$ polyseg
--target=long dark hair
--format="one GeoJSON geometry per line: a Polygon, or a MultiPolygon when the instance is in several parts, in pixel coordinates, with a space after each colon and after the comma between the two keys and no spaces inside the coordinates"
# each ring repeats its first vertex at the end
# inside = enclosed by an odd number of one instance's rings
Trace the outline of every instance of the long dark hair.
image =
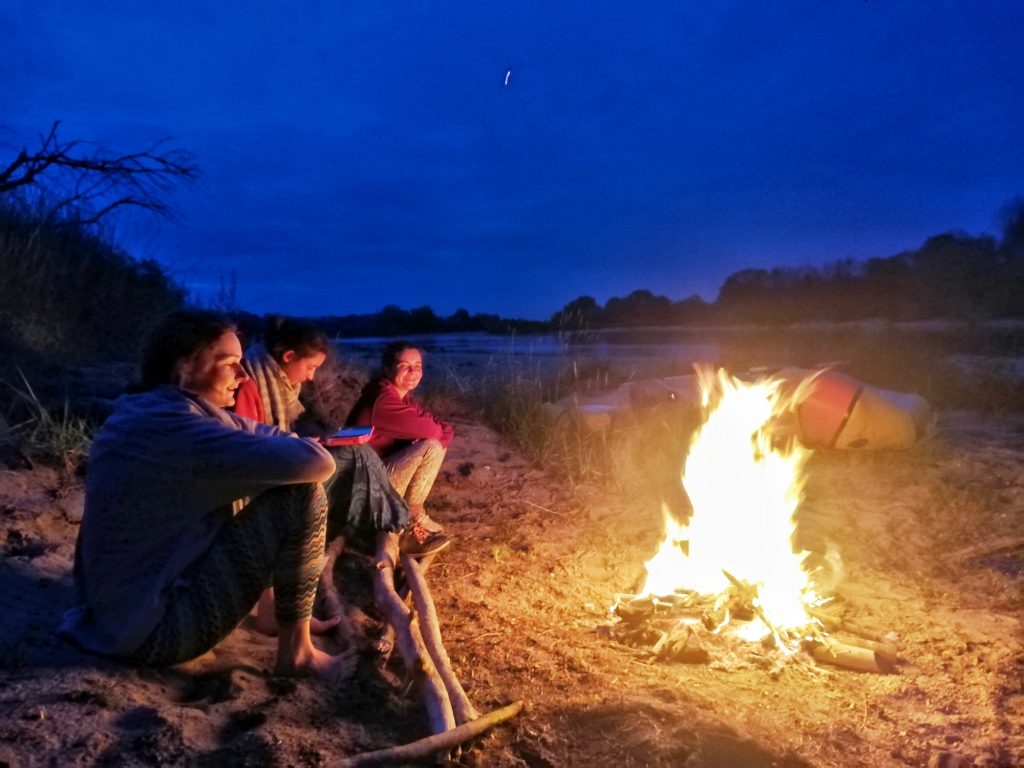
{"type": "Polygon", "coordinates": [[[224,334],[230,332],[237,333],[237,328],[231,320],[216,312],[196,310],[179,310],[166,315],[158,324],[149,337],[143,350],[140,370],[141,380],[134,390],[147,391],[166,384],[176,384],[180,364],[202,348],[213,343],[224,334]]]}
{"type": "Polygon", "coordinates": [[[392,379],[396,370],[399,357],[404,351],[412,349],[420,352],[422,357],[423,351],[418,347],[405,340],[397,340],[390,343],[384,348],[381,358],[381,375],[388,379],[392,379]]]}
{"type": "Polygon", "coordinates": [[[330,355],[331,345],[325,334],[314,323],[276,315],[271,315],[266,318],[264,334],[264,342],[268,351],[278,363],[283,363],[282,356],[289,350],[293,350],[298,358],[308,357],[318,353],[330,355]]]}

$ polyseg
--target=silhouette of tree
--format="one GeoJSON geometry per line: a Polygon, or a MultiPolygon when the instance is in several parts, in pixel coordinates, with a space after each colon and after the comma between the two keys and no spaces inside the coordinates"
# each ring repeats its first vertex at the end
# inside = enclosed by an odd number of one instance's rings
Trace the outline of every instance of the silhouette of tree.
{"type": "Polygon", "coordinates": [[[89,225],[97,223],[113,211],[125,207],[135,207],[168,217],[172,212],[165,198],[179,182],[190,182],[198,177],[198,169],[191,154],[181,149],[167,148],[168,140],[164,139],[141,151],[119,154],[97,145],[75,140],[62,140],[58,135],[59,121],[55,121],[47,134],[40,136],[38,149],[23,147],[5,167],[0,167],[0,198],[17,193],[32,197],[45,208],[44,219],[66,225],[89,225]]]}
{"type": "Polygon", "coordinates": [[[556,329],[571,331],[579,331],[588,329],[602,322],[602,311],[594,298],[588,295],[583,295],[569,302],[560,310],[554,313],[551,318],[551,323],[556,329]]]}

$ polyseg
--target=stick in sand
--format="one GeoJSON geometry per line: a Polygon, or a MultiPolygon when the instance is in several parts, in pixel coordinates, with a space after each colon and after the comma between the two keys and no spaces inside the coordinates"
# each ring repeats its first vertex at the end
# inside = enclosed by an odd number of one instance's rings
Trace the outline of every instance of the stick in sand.
{"type": "Polygon", "coordinates": [[[483,715],[474,720],[444,732],[401,746],[388,748],[350,757],[335,764],[339,768],[358,768],[375,765],[392,765],[421,760],[449,750],[477,736],[496,725],[518,715],[523,706],[523,701],[519,700],[511,704],[483,715]]]}

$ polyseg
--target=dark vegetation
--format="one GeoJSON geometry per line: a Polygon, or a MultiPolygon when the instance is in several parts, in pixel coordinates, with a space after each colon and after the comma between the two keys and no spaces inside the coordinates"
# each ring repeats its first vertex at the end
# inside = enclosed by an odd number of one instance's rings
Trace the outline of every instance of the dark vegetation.
{"type": "Polygon", "coordinates": [[[193,180],[198,174],[189,154],[159,143],[141,151],[124,154],[85,142],[61,140],[56,122],[34,148],[21,147],[0,171],[0,361],[0,450],[13,433],[31,453],[73,467],[86,451],[93,423],[104,413],[103,400],[121,391],[130,374],[130,365],[109,365],[110,361],[133,359],[147,331],[161,314],[184,305],[187,293],[153,260],[137,259],[118,246],[109,227],[111,213],[131,208],[166,216],[172,213],[164,199],[177,183],[193,180]]]}

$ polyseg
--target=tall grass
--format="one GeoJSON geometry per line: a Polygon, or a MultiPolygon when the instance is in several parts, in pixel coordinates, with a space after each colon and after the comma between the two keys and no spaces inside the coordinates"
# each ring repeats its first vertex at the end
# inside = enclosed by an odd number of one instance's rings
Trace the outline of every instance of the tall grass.
{"type": "Polygon", "coordinates": [[[43,405],[23,373],[19,370],[23,388],[12,388],[27,410],[27,417],[10,427],[12,436],[21,443],[23,450],[30,456],[49,464],[58,466],[69,471],[77,470],[85,462],[91,443],[94,429],[88,420],[72,414],[66,399],[62,410],[55,414],[43,405]]]}
{"type": "Polygon", "coordinates": [[[575,407],[580,401],[621,383],[604,367],[572,362],[556,373],[545,373],[541,365],[527,357],[510,356],[491,360],[483,371],[468,375],[447,369],[431,393],[470,403],[490,426],[510,440],[526,457],[565,482],[573,492],[589,489],[664,497],[678,494],[677,487],[683,450],[696,423],[695,415],[679,403],[668,402],[641,412],[609,414],[586,414],[575,407]]]}

